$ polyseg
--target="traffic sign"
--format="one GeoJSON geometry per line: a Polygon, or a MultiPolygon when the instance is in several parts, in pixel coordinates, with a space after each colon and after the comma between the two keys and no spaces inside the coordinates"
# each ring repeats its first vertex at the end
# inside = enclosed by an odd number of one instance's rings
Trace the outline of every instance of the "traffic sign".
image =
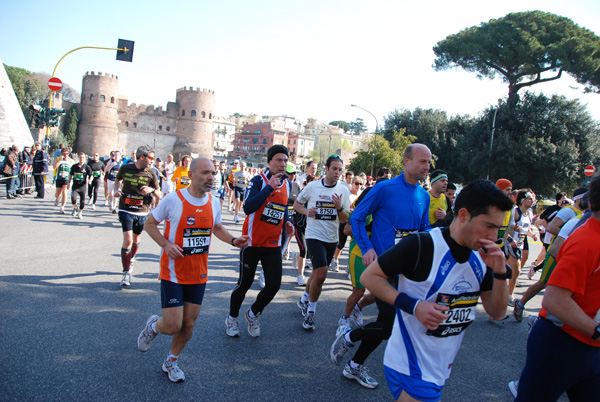
{"type": "Polygon", "coordinates": [[[592,176],[595,172],[595,167],[591,165],[587,165],[584,170],[584,174],[587,176],[592,176]]]}
{"type": "Polygon", "coordinates": [[[51,91],[59,91],[61,88],[62,90],[62,82],[60,79],[56,77],[51,77],[48,82],[48,86],[51,91]]]}

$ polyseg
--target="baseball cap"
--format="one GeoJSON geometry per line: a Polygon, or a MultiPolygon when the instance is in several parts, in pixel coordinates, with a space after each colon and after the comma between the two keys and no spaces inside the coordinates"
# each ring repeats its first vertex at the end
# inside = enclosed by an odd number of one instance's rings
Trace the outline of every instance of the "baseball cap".
{"type": "Polygon", "coordinates": [[[296,169],[295,165],[289,162],[288,161],[286,169],[286,173],[291,174],[295,174],[297,172],[296,169]]]}

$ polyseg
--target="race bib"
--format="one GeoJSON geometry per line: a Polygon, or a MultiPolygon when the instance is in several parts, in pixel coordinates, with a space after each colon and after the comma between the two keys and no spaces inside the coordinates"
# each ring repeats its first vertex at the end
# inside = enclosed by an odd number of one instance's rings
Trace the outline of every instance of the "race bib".
{"type": "Polygon", "coordinates": [[[68,179],[69,176],[69,172],[67,171],[61,171],[58,173],[58,177],[61,179],[65,179],[64,180],[68,179]]]}
{"type": "Polygon", "coordinates": [[[117,176],[118,172],[118,170],[114,170],[114,169],[109,172],[109,177],[111,180],[115,180],[117,176]]]}
{"type": "Polygon", "coordinates": [[[437,330],[428,330],[427,335],[438,337],[445,337],[459,335],[475,320],[475,311],[479,296],[479,293],[467,293],[456,295],[438,293],[437,297],[436,304],[446,306],[450,308],[446,313],[449,317],[438,326],[437,330]]]}
{"type": "Polygon", "coordinates": [[[140,195],[127,194],[125,197],[125,201],[124,201],[126,205],[134,207],[140,207],[143,205],[143,201],[144,197],[140,195]]]}
{"type": "Polygon", "coordinates": [[[291,218],[289,219],[293,218],[296,213],[295,208],[294,210],[293,206],[288,206],[288,216],[291,218]]]}
{"type": "Polygon", "coordinates": [[[183,234],[183,255],[205,254],[208,253],[209,249],[211,234],[211,228],[185,228],[183,234]]]}
{"type": "Polygon", "coordinates": [[[188,186],[191,182],[190,178],[187,176],[182,176],[181,179],[181,185],[188,186]]]}
{"type": "Polygon", "coordinates": [[[334,203],[330,201],[316,201],[316,206],[317,210],[315,215],[315,219],[320,220],[335,220],[337,217],[337,213],[336,208],[334,203]]]}
{"type": "Polygon", "coordinates": [[[95,178],[100,177],[101,173],[100,171],[94,171],[92,174],[93,177],[95,178]]]}
{"type": "Polygon", "coordinates": [[[269,223],[275,225],[280,225],[283,219],[286,206],[272,202],[268,202],[263,211],[261,215],[261,221],[269,223]]]}
{"type": "Polygon", "coordinates": [[[73,176],[74,180],[77,181],[83,181],[84,179],[84,174],[82,173],[75,173],[73,176]]]}
{"type": "Polygon", "coordinates": [[[395,238],[394,239],[394,244],[398,244],[402,239],[408,236],[413,233],[417,233],[417,229],[407,230],[399,229],[395,229],[394,234],[395,238]]]}

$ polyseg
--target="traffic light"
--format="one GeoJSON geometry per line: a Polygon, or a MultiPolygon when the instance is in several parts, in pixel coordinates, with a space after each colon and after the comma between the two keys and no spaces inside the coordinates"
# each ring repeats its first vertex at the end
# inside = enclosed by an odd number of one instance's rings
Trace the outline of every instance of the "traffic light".
{"type": "Polygon", "coordinates": [[[34,111],[33,122],[35,122],[35,127],[38,128],[43,128],[46,124],[46,119],[47,115],[46,113],[46,109],[38,105],[30,105],[29,108],[30,109],[34,111]]]}
{"type": "Polygon", "coordinates": [[[125,40],[121,39],[118,39],[118,44],[117,48],[122,50],[117,50],[116,59],[121,61],[132,62],[134,46],[134,41],[125,40]]]}
{"type": "Polygon", "coordinates": [[[52,109],[47,109],[47,122],[48,126],[53,127],[55,127],[59,126],[60,122],[60,116],[64,114],[66,114],[65,113],[64,109],[56,108],[50,108],[52,109]]]}

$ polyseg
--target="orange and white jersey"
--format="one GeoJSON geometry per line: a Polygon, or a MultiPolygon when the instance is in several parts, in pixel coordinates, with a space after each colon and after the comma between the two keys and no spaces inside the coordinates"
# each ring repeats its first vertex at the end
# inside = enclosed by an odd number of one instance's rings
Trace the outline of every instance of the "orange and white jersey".
{"type": "MultiPolygon", "coordinates": [[[[285,179],[276,190],[275,188],[272,192],[256,211],[246,216],[242,231],[242,235],[250,235],[251,241],[247,247],[276,247],[281,246],[282,238],[282,229],[285,222],[285,212],[287,208],[289,180],[285,179]]],[[[246,196],[246,200],[259,192],[268,184],[268,180],[264,173],[260,173],[251,180],[246,196]],[[259,184],[261,188],[257,188],[259,184]]]]}
{"type": "Polygon", "coordinates": [[[159,279],[181,284],[199,284],[207,282],[207,261],[213,227],[221,222],[220,201],[208,193],[202,199],[191,196],[187,188],[166,195],[156,209],[150,213],[159,222],[166,220],[164,237],[171,242],[180,246],[183,250],[184,258],[170,259],[163,250],[161,251],[159,279]]]}

